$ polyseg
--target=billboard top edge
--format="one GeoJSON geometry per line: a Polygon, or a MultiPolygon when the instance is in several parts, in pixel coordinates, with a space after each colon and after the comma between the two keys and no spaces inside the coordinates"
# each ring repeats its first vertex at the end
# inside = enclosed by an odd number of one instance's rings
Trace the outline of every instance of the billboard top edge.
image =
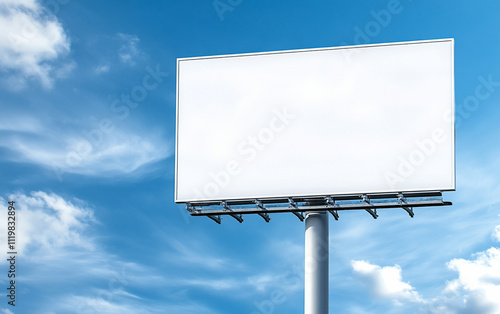
{"type": "Polygon", "coordinates": [[[225,54],[217,55],[202,56],[190,57],[185,57],[177,58],[177,63],[184,61],[211,59],[219,58],[240,57],[251,56],[266,55],[288,53],[309,52],[320,51],[337,50],[344,49],[367,48],[373,47],[394,46],[401,45],[422,44],[427,43],[450,42],[454,45],[454,38],[443,38],[441,39],[420,40],[412,41],[395,42],[385,43],[364,44],[360,45],[350,45],[329,47],[311,48],[269,51],[246,53],[225,54]]]}

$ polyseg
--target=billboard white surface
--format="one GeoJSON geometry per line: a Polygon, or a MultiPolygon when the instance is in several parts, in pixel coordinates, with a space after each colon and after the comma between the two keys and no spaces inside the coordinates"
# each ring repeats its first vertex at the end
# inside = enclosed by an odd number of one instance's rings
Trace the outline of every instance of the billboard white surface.
{"type": "Polygon", "coordinates": [[[185,202],[313,196],[416,191],[443,191],[455,189],[453,39],[275,52],[178,59],[177,79],[176,189],[175,202],[185,202]]]}

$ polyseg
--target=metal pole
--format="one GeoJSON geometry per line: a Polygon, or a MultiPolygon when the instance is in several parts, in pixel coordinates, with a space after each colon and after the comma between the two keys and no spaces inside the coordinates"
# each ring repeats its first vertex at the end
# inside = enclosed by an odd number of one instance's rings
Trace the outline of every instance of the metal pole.
{"type": "Polygon", "coordinates": [[[329,277],[328,263],[329,257],[329,241],[328,216],[326,212],[311,212],[306,214],[305,225],[305,314],[328,314],[328,299],[329,277]]]}

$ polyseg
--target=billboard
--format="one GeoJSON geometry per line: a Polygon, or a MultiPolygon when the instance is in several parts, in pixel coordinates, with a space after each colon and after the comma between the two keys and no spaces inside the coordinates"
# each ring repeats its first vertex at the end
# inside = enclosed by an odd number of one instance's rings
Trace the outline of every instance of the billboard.
{"type": "Polygon", "coordinates": [[[299,50],[187,58],[177,59],[177,104],[175,202],[194,202],[277,198],[417,191],[446,191],[455,189],[454,80],[453,39],[436,40],[299,50]]]}

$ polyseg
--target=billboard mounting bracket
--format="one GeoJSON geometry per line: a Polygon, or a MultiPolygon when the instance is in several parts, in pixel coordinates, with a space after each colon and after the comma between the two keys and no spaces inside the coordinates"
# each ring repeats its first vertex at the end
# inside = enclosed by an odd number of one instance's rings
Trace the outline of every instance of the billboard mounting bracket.
{"type": "MultiPolygon", "coordinates": [[[[335,201],[331,196],[327,196],[326,195],[325,200],[328,206],[334,207],[335,205],[335,201]]],[[[337,210],[335,210],[331,209],[333,210],[328,210],[332,215],[337,222],[339,220],[339,216],[337,210]]]]}
{"type": "MultiPolygon", "coordinates": [[[[242,215],[240,214],[228,214],[239,222],[242,223],[243,221],[242,215]]],[[[232,210],[228,205],[226,201],[222,201],[220,205],[224,208],[225,212],[226,211],[232,212],[232,210]]]]}
{"type": "Polygon", "coordinates": [[[332,215],[337,222],[339,220],[339,216],[337,210],[329,210],[329,211],[332,215]]]}
{"type": "MultiPolygon", "coordinates": [[[[413,208],[411,207],[406,206],[402,206],[402,208],[406,211],[407,211],[411,218],[415,217],[414,216],[413,208]]],[[[404,193],[398,193],[398,199],[401,204],[405,204],[407,203],[406,198],[403,194],[404,193]]],[[[442,197],[441,198],[442,200],[442,197]]]]}
{"type": "MultiPolygon", "coordinates": [[[[288,203],[289,201],[290,208],[294,209],[298,209],[298,205],[297,204],[292,198],[288,198],[288,203]]],[[[292,213],[298,217],[301,222],[304,221],[304,217],[302,212],[300,212],[292,211],[292,213]]]]}
{"type": "MultiPolygon", "coordinates": [[[[255,202],[255,205],[264,211],[266,211],[266,209],[262,203],[262,202],[256,199],[254,202],[255,202]]],[[[268,214],[266,213],[258,213],[258,215],[262,217],[266,222],[269,222],[270,220],[270,218],[268,214]]]]}
{"type": "Polygon", "coordinates": [[[376,209],[373,210],[369,208],[364,209],[375,219],[377,219],[378,216],[377,211],[376,209]]]}
{"type": "Polygon", "coordinates": [[[221,217],[219,214],[218,216],[208,215],[207,217],[211,219],[217,223],[217,224],[221,224],[221,217]]]}
{"type": "Polygon", "coordinates": [[[280,213],[291,213],[298,217],[301,221],[305,221],[305,213],[320,211],[329,211],[336,220],[340,218],[338,212],[344,210],[363,210],[367,212],[374,218],[378,218],[378,209],[382,209],[399,208],[405,210],[412,218],[414,214],[414,208],[433,206],[448,206],[453,204],[448,201],[444,201],[442,192],[438,191],[409,192],[400,192],[376,194],[334,195],[327,195],[312,197],[287,197],[271,199],[265,199],[255,198],[244,200],[227,200],[211,202],[192,202],[186,203],[186,208],[192,216],[210,216],[215,217],[214,221],[220,222],[219,218],[225,215],[229,215],[241,222],[243,221],[242,215],[257,214],[269,222],[271,214],[280,213]]]}

